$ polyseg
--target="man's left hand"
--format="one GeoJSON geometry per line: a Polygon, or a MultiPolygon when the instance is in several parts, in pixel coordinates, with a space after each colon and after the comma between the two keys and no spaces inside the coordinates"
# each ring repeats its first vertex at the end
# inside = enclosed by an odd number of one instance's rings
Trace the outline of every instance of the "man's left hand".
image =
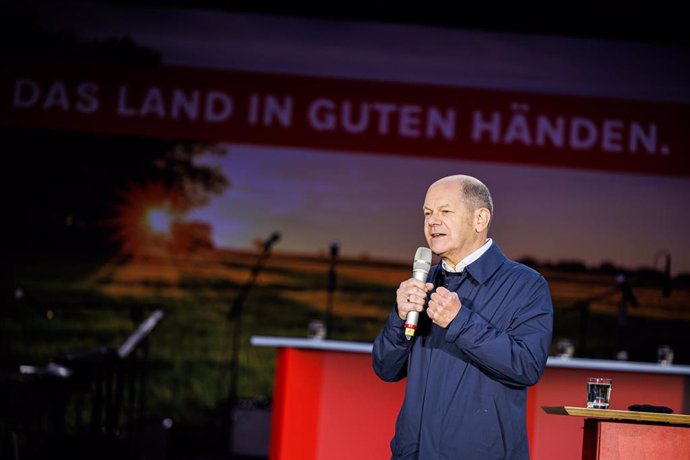
{"type": "Polygon", "coordinates": [[[445,329],[457,315],[460,310],[462,305],[456,292],[452,292],[442,286],[437,288],[435,292],[431,295],[428,303],[427,314],[432,321],[434,323],[445,329]]]}

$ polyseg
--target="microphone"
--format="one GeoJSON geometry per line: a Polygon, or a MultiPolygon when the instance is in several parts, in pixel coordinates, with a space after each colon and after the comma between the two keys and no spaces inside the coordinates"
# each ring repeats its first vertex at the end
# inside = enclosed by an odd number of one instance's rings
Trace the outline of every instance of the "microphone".
{"type": "Polygon", "coordinates": [[[276,242],[280,240],[281,234],[278,232],[273,232],[270,236],[264,243],[264,251],[268,251],[276,242]]]}
{"type": "MultiPolygon", "coordinates": [[[[431,267],[432,253],[430,249],[425,247],[420,247],[416,250],[413,266],[413,278],[423,282],[425,282],[431,267]]],[[[409,311],[406,317],[405,324],[405,335],[407,340],[411,340],[415,333],[417,327],[419,316],[419,312],[415,311],[409,311]]]]}

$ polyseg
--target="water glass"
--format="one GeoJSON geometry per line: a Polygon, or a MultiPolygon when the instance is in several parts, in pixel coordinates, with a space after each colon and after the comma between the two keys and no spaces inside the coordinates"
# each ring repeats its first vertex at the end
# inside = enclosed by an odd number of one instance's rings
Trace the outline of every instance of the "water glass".
{"type": "Polygon", "coordinates": [[[612,378],[599,378],[591,377],[587,379],[587,408],[608,409],[612,386],[612,378]]]}

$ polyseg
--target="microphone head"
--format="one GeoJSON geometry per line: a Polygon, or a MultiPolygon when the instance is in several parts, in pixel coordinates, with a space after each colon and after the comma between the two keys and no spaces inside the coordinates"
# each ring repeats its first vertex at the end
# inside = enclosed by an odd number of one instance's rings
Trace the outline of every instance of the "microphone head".
{"type": "Polygon", "coordinates": [[[413,277],[421,281],[426,281],[426,279],[431,267],[432,253],[430,249],[425,247],[420,247],[416,250],[413,267],[413,277]]]}
{"type": "Polygon", "coordinates": [[[432,258],[432,253],[430,249],[426,247],[420,247],[416,250],[415,257],[415,262],[418,261],[422,261],[429,265],[431,264],[432,258]]]}
{"type": "Polygon", "coordinates": [[[272,233],[268,239],[264,242],[264,250],[268,250],[273,244],[280,240],[281,236],[280,232],[277,232],[277,231],[272,233]]]}

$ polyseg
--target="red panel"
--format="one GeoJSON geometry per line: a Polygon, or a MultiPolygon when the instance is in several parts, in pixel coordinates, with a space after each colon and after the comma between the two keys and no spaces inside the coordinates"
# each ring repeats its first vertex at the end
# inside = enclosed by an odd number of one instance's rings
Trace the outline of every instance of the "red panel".
{"type": "Polygon", "coordinates": [[[652,459],[675,460],[687,460],[690,456],[690,427],[686,427],[625,423],[587,420],[587,432],[595,431],[598,444],[595,457],[588,453],[587,458],[595,458],[599,460],[645,460],[652,459]]]}
{"type": "Polygon", "coordinates": [[[538,388],[536,385],[528,388],[526,406],[526,425],[528,437],[528,441],[530,446],[530,457],[534,458],[536,457],[534,440],[535,434],[536,423],[538,407],[538,401],[537,394],[538,388]]]}
{"type": "Polygon", "coordinates": [[[279,350],[275,382],[270,451],[270,460],[312,460],[317,458],[315,448],[317,443],[320,394],[322,386],[322,366],[323,354],[317,351],[308,351],[289,348],[279,350]]]}

